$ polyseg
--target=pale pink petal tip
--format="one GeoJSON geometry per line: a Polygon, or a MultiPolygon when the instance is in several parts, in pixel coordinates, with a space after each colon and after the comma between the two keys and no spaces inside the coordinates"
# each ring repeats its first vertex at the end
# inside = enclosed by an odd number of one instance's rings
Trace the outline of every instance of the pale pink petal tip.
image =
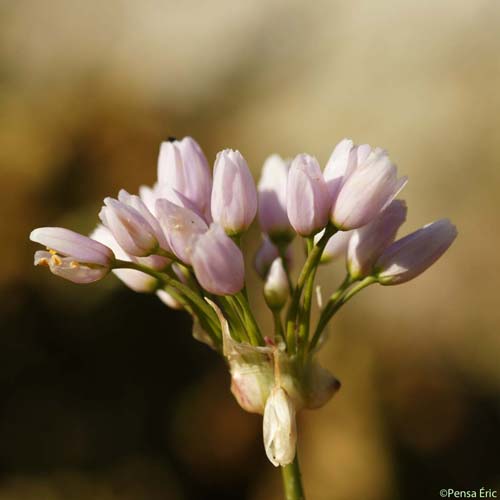
{"type": "Polygon", "coordinates": [[[106,246],[88,237],[75,232],[68,229],[56,227],[42,227],[32,231],[30,235],[30,240],[43,245],[61,255],[65,257],[70,257],[74,260],[83,263],[94,264],[104,266],[109,266],[112,262],[114,258],[113,251],[106,246]]]}

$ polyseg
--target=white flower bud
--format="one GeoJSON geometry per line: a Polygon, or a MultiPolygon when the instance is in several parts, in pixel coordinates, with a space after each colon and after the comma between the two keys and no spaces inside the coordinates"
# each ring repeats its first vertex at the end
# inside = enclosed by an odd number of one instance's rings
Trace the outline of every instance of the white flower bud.
{"type": "Polygon", "coordinates": [[[297,438],[295,413],[295,407],[285,390],[281,387],[275,387],[268,398],[265,407],[263,419],[263,431],[264,443],[266,454],[271,463],[276,466],[282,466],[290,464],[294,459],[296,451],[296,442],[297,438]]]}
{"type": "Polygon", "coordinates": [[[280,310],[286,302],[288,295],[288,286],[286,273],[281,258],[277,257],[273,262],[270,268],[264,287],[264,295],[266,302],[270,308],[280,310]]]}

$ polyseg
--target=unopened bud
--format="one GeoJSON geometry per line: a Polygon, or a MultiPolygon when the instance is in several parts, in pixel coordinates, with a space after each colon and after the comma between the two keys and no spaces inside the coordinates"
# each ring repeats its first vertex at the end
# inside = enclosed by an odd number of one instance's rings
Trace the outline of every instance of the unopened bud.
{"type": "Polygon", "coordinates": [[[255,217],[257,209],[257,193],[255,184],[246,161],[238,151],[226,150],[220,152],[217,156],[214,168],[214,177],[211,201],[211,210],[214,221],[221,225],[228,234],[233,235],[240,234],[247,230],[255,217]]]}
{"type": "Polygon", "coordinates": [[[281,387],[275,387],[272,391],[267,400],[264,412],[263,421],[263,431],[264,443],[266,454],[271,463],[276,466],[282,466],[290,464],[294,459],[296,451],[296,442],[297,438],[296,423],[296,415],[295,406],[285,390],[281,387]]]}
{"type": "Polygon", "coordinates": [[[280,310],[286,303],[288,296],[288,285],[286,273],[281,258],[276,258],[273,262],[270,268],[264,287],[264,295],[267,305],[274,310],[280,310]]]}

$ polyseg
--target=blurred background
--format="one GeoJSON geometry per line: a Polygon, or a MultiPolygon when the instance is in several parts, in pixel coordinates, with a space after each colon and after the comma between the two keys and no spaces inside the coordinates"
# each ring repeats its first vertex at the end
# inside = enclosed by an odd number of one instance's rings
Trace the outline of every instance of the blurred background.
{"type": "MultiPolygon", "coordinates": [[[[193,135],[212,161],[217,151],[229,147],[241,150],[256,176],[265,157],[274,151],[288,157],[304,151],[316,155],[323,165],[335,144],[344,137],[385,147],[410,182],[403,194],[410,208],[405,233],[445,215],[457,224],[460,236],[446,256],[425,275],[402,287],[369,287],[336,317],[320,359],[344,384],[338,395],[322,410],[300,414],[300,453],[308,498],[316,500],[417,500],[438,498],[440,488],[500,490],[500,309],[498,305],[498,192],[500,172],[496,151],[500,140],[500,2],[484,0],[302,2],[290,0],[200,2],[134,1],[17,0],[0,2],[0,175],[2,180],[0,270],[0,500],[280,499],[280,475],[264,457],[260,417],[243,413],[232,399],[224,361],[191,338],[188,315],[168,309],[153,296],[135,294],[112,277],[99,284],[78,287],[31,266],[35,246],[28,241],[29,230],[44,225],[66,226],[87,233],[94,227],[103,197],[154,183],[159,142],[169,136],[193,135]]],[[[343,278],[343,263],[323,268],[322,287],[326,294],[343,278]]],[[[265,329],[271,324],[256,287],[253,299],[265,329]]],[[[258,240],[256,228],[245,238],[251,254],[258,240]]]]}

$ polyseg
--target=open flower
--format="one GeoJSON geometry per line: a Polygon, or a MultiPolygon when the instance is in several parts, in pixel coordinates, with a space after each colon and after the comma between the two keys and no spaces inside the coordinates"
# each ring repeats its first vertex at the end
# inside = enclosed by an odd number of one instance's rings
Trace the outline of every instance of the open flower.
{"type": "Polygon", "coordinates": [[[398,179],[396,167],[390,160],[386,152],[380,149],[375,149],[362,161],[357,164],[355,168],[347,169],[338,189],[338,194],[333,202],[331,217],[333,223],[338,229],[346,230],[358,228],[366,224],[376,217],[397,195],[408,181],[405,177],[398,179]]]}
{"type": "Polygon", "coordinates": [[[37,266],[43,265],[48,266],[52,273],[73,282],[83,284],[98,281],[108,274],[115,258],[110,248],[88,237],[64,228],[54,227],[42,227],[31,231],[30,239],[47,247],[49,251],[36,251],[34,262],[37,266]]]}

